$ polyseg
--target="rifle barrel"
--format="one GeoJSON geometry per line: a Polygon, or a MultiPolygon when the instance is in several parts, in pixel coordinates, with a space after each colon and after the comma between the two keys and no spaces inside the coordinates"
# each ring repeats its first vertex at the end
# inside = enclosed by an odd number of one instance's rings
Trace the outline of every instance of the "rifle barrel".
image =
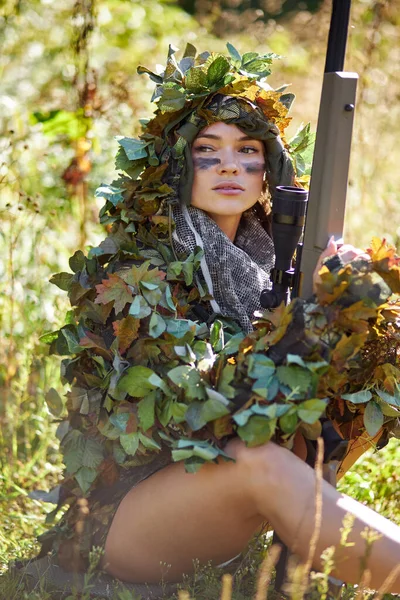
{"type": "Polygon", "coordinates": [[[325,73],[343,71],[345,56],[351,4],[351,0],[333,0],[332,10],[325,67],[325,73]]]}

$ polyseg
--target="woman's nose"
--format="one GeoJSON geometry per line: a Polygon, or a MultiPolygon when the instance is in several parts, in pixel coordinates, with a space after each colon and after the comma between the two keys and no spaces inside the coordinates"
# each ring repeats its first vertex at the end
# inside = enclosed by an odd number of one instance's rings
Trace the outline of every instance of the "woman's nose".
{"type": "Polygon", "coordinates": [[[218,166],[218,170],[219,174],[223,175],[226,174],[238,174],[240,167],[237,161],[233,159],[234,158],[230,156],[222,159],[220,164],[218,166]]]}

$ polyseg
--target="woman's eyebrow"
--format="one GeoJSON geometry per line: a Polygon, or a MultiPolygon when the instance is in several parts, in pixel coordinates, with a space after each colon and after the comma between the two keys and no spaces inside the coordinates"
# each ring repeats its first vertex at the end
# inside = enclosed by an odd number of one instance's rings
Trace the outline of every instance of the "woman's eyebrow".
{"type": "MultiPolygon", "coordinates": [[[[197,137],[197,139],[204,138],[217,140],[221,140],[222,138],[223,137],[213,134],[209,134],[205,133],[203,134],[199,134],[197,137]]],[[[249,136],[243,136],[239,138],[236,140],[240,142],[245,141],[252,141],[255,139],[249,136]]]]}
{"type": "Polygon", "coordinates": [[[197,136],[197,139],[202,138],[212,139],[219,140],[221,139],[221,137],[216,135],[210,134],[208,134],[204,133],[206,134],[201,134],[197,136]]]}

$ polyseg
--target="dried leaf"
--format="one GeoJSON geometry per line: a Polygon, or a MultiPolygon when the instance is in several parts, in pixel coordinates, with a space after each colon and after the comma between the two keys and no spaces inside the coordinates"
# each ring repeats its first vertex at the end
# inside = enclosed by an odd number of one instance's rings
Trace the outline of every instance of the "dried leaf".
{"type": "Polygon", "coordinates": [[[96,285],[97,296],[95,300],[95,304],[107,304],[112,301],[114,302],[114,309],[117,314],[121,312],[128,302],[131,302],[133,297],[131,292],[126,284],[118,275],[110,274],[108,279],[104,279],[101,284],[96,285]]]}
{"type": "Polygon", "coordinates": [[[118,347],[121,354],[124,354],[131,344],[138,336],[138,332],[140,324],[140,320],[128,314],[128,316],[118,321],[113,322],[114,335],[118,338],[118,347]]]}

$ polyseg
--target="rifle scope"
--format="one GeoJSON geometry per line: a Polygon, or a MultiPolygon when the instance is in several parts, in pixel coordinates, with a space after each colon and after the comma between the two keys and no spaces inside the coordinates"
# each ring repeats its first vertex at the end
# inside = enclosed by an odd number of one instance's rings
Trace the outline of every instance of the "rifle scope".
{"type": "MultiPolygon", "coordinates": [[[[304,229],[306,208],[308,199],[308,191],[294,186],[278,186],[273,194],[272,203],[272,235],[275,251],[275,266],[271,272],[272,290],[262,290],[260,301],[262,306],[269,309],[279,306],[282,301],[287,304],[289,297],[289,287],[298,288],[298,284],[295,279],[295,271],[292,267],[292,261],[294,253],[297,247],[296,265],[299,265],[301,248],[299,241],[304,229]]],[[[297,295],[295,289],[293,296],[297,295]]]]}

